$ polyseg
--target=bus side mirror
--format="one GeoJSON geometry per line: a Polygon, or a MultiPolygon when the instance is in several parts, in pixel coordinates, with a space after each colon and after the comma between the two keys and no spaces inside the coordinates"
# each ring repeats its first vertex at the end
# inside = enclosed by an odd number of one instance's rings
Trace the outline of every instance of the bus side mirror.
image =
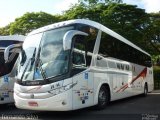
{"type": "Polygon", "coordinates": [[[11,57],[10,56],[12,56],[12,54],[17,53],[19,53],[21,50],[22,44],[13,44],[9,46],[5,49],[4,53],[4,57],[5,63],[10,62],[8,61],[12,61],[13,57],[11,57]],[[9,57],[9,53],[12,52],[13,51],[15,52],[10,55],[9,57]]]}
{"type": "Polygon", "coordinates": [[[66,32],[63,38],[63,47],[64,51],[67,50],[71,49],[72,39],[75,35],[79,35],[88,36],[88,34],[84,32],[76,30],[71,30],[67,32],[66,32]]]}

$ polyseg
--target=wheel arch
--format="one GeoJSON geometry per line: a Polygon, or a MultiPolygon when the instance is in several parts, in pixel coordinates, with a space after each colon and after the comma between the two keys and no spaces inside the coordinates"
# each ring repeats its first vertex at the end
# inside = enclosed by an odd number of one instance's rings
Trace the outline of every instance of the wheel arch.
{"type": "Polygon", "coordinates": [[[94,99],[94,103],[95,105],[98,104],[98,94],[101,87],[102,86],[106,86],[104,87],[108,90],[109,94],[109,102],[111,99],[111,89],[108,83],[104,82],[100,84],[99,85],[97,88],[94,99]]]}

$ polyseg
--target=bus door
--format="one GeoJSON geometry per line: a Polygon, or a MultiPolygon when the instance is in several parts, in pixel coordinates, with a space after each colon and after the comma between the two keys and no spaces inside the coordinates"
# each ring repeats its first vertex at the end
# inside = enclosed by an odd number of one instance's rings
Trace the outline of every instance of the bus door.
{"type": "Polygon", "coordinates": [[[93,73],[92,73],[87,70],[87,63],[88,59],[91,59],[91,56],[87,56],[86,48],[86,44],[84,38],[81,36],[76,36],[74,39],[74,43],[72,53],[72,68],[71,73],[73,77],[73,83],[77,83],[78,84],[74,87],[73,88],[73,109],[76,109],[86,107],[92,105],[93,105],[93,73]]]}

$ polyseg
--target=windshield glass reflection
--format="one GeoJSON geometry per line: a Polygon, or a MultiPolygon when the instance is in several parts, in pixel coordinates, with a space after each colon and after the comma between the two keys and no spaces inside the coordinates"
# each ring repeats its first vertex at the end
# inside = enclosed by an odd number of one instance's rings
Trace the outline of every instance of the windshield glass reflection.
{"type": "Polygon", "coordinates": [[[29,46],[34,46],[34,44],[30,42],[29,43],[25,43],[24,48],[25,48],[21,56],[24,64],[22,64],[19,66],[23,68],[18,69],[22,71],[23,71],[19,77],[21,76],[21,80],[24,81],[42,80],[46,80],[47,78],[54,77],[61,75],[62,75],[68,72],[69,64],[69,58],[70,50],[68,50],[64,51],[63,46],[63,37],[66,32],[75,28],[72,26],[67,26],[65,27],[64,27],[48,31],[44,32],[42,37],[38,40],[40,44],[39,46],[31,47],[29,46]],[[24,63],[23,59],[24,60],[26,61],[24,63]]]}

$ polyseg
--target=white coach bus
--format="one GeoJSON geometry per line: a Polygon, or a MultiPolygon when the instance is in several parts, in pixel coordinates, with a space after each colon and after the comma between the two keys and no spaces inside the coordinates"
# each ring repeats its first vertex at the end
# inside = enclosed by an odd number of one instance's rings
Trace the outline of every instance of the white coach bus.
{"type": "MultiPolygon", "coordinates": [[[[24,109],[54,111],[65,111],[78,109],[96,105],[100,109],[104,108],[111,101],[141,94],[147,95],[147,92],[153,91],[153,73],[151,61],[151,56],[146,52],[116,33],[104,26],[96,22],[82,19],[76,19],[62,22],[43,27],[32,32],[25,39],[19,62],[17,80],[14,87],[14,93],[15,105],[19,108],[24,109]]],[[[6,51],[10,51],[8,47],[6,51]]]]}
{"type": "Polygon", "coordinates": [[[0,36],[0,104],[10,103],[14,101],[13,96],[13,88],[15,80],[14,77],[15,77],[16,69],[16,64],[15,64],[17,60],[18,56],[18,52],[17,50],[15,51],[10,51],[9,55],[10,59],[11,60],[6,63],[5,64],[4,56],[4,52],[5,48],[11,45],[15,47],[16,46],[21,46],[25,37],[23,36],[16,35],[12,36],[0,36]]]}

